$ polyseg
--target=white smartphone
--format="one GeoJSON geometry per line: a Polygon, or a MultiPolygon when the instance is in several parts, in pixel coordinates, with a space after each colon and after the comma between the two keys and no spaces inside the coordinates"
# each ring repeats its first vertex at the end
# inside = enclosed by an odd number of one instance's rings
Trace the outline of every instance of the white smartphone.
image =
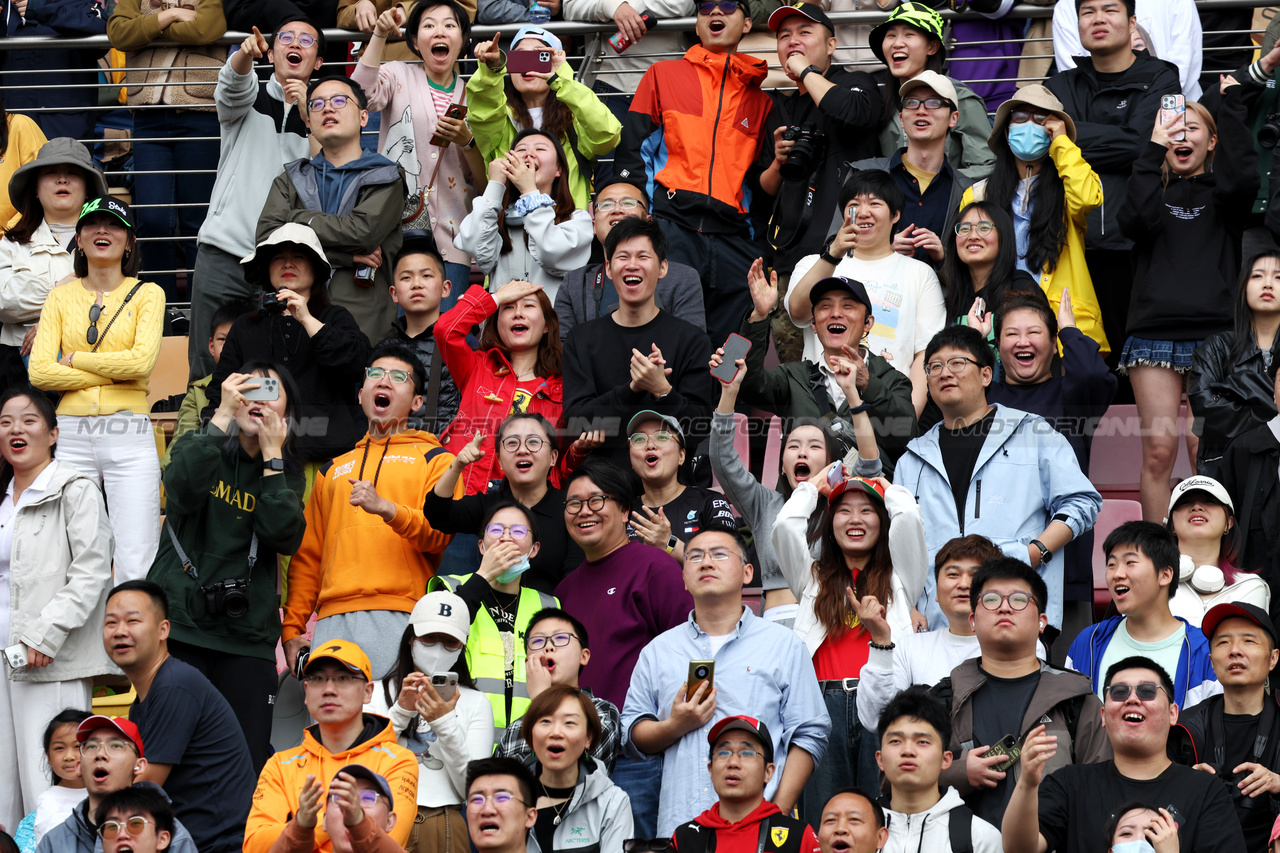
{"type": "Polygon", "coordinates": [[[5,649],[4,653],[5,657],[11,668],[16,669],[25,668],[28,664],[28,652],[27,647],[23,644],[19,643],[5,649]]]}
{"type": "Polygon", "coordinates": [[[979,296],[976,300],[977,304],[976,311],[977,316],[982,317],[986,315],[986,304],[984,299],[979,296]]]}
{"type": "Polygon", "coordinates": [[[458,677],[456,673],[452,672],[442,672],[431,674],[430,683],[442,700],[447,701],[452,698],[457,689],[458,677]]]}

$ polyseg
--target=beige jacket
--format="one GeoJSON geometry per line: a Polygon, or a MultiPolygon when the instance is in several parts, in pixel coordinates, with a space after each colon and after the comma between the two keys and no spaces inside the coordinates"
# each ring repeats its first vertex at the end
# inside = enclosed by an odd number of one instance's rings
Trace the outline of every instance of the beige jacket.
{"type": "Polygon", "coordinates": [[[228,56],[227,47],[210,44],[225,34],[226,26],[221,0],[120,0],[107,25],[107,34],[113,47],[126,53],[126,68],[138,69],[125,72],[127,103],[131,106],[162,104],[181,108],[214,110],[213,97],[219,71],[228,56]],[[162,31],[156,17],[162,10],[179,7],[197,10],[195,21],[174,23],[162,31]],[[173,41],[190,47],[151,47],[155,40],[173,41]]]}

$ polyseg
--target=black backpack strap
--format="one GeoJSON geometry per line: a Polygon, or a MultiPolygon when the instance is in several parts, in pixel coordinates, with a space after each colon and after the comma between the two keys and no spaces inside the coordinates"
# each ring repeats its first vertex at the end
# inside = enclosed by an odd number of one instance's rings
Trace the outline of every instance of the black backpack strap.
{"type": "Polygon", "coordinates": [[[974,814],[966,805],[961,804],[952,808],[949,813],[949,828],[950,844],[952,853],[973,853],[972,827],[974,814]]]}

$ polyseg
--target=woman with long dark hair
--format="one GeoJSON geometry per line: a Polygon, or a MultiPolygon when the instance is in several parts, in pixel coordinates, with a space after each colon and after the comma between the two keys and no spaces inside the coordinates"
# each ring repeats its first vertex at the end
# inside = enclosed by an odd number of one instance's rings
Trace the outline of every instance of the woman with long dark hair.
{"type": "MultiPolygon", "coordinates": [[[[479,434],[481,455],[469,465],[464,475],[466,494],[487,493],[491,481],[503,477],[493,438],[500,424],[512,413],[529,412],[540,414],[558,429],[563,420],[562,355],[558,318],[542,285],[522,280],[511,280],[491,294],[473,285],[452,309],[436,322],[434,333],[441,355],[462,396],[457,415],[441,439],[442,445],[457,455],[479,434]],[[484,322],[479,348],[473,352],[466,339],[472,327],[484,322]]],[[[552,484],[558,486],[558,474],[552,468],[552,484]]]]}
{"type": "Polygon", "coordinates": [[[405,848],[412,853],[466,853],[471,849],[464,814],[465,779],[468,762],[492,755],[494,737],[493,713],[487,698],[476,689],[464,652],[470,629],[466,602],[449,591],[428,592],[416,603],[400,641],[394,668],[376,685],[367,710],[390,717],[399,744],[413,752],[418,760],[417,818],[405,848]],[[456,688],[440,683],[449,672],[457,677],[456,688]]]}
{"type": "Polygon", "coordinates": [[[838,460],[799,484],[774,521],[772,538],[779,565],[799,603],[793,629],[809,648],[831,719],[848,721],[845,725],[833,725],[828,750],[807,783],[804,796],[806,818],[817,815],[833,792],[852,782],[873,791],[879,786],[876,761],[877,739],[857,721],[856,688],[848,689],[871,654],[891,649],[892,637],[912,633],[918,618],[913,607],[923,591],[929,560],[919,508],[909,490],[880,478],[844,477],[844,461],[838,460]],[[822,520],[811,535],[810,518],[820,503],[825,503],[822,520]]]}
{"type": "Polygon", "coordinates": [[[257,282],[263,291],[258,306],[232,323],[210,383],[206,418],[218,409],[225,380],[252,360],[266,360],[286,367],[297,384],[298,429],[294,451],[296,460],[304,464],[309,491],[317,465],[354,447],[363,432],[356,414],[356,396],[372,347],[348,310],[331,302],[327,284],[331,270],[316,233],[306,225],[288,222],[270,234],[245,263],[248,280],[257,282]]]}
{"type": "Polygon", "coordinates": [[[103,498],[96,483],[54,455],[60,436],[58,417],[48,396],[26,389],[10,389],[0,396],[0,567],[0,642],[20,648],[27,663],[16,668],[7,663],[0,681],[0,771],[8,794],[0,796],[0,821],[14,828],[49,786],[40,736],[50,719],[66,708],[90,710],[93,677],[114,672],[101,641],[106,590],[111,586],[112,539],[103,498]]]}
{"type": "Polygon", "coordinates": [[[562,144],[547,131],[528,129],[517,134],[509,150],[490,161],[488,186],[459,227],[454,245],[474,257],[477,267],[494,282],[521,280],[542,285],[552,303],[566,272],[588,264],[594,234],[590,214],[576,206],[568,183],[569,166],[562,144]]]}
{"type": "Polygon", "coordinates": [[[992,315],[998,311],[1006,295],[1015,290],[1040,289],[1036,280],[1018,267],[1014,224],[1008,212],[989,201],[974,201],[963,206],[954,228],[954,239],[947,241],[944,261],[940,276],[948,317],[962,325],[971,325],[990,333],[992,315]]]}
{"type": "Polygon", "coordinates": [[[1222,456],[1231,439],[1268,422],[1276,416],[1271,368],[1280,345],[1280,251],[1272,250],[1255,255],[1244,267],[1237,292],[1232,330],[1211,335],[1194,352],[1188,382],[1188,398],[1199,443],[1196,462],[1197,473],[1217,478],[1222,456]]]}
{"type": "Polygon", "coordinates": [[[976,200],[986,200],[1008,213],[1013,221],[1018,267],[1036,279],[1056,312],[1064,287],[1069,287],[1080,330],[1099,344],[1103,356],[1110,352],[1091,278],[1084,259],[1084,240],[1087,214],[1103,203],[1101,179],[1085,160],[1076,140],[1075,124],[1056,97],[1042,85],[1025,86],[998,109],[988,144],[997,157],[990,177],[965,191],[962,207],[976,200]]]}
{"type": "Polygon", "coordinates": [[[278,687],[274,653],[280,632],[277,556],[291,556],[301,543],[305,529],[303,498],[306,483],[302,470],[289,452],[290,437],[298,422],[299,392],[289,370],[272,361],[249,361],[223,380],[216,410],[205,428],[186,433],[173,445],[171,459],[164,472],[166,514],[159,552],[147,578],[165,589],[169,602],[169,653],[200,670],[226,698],[241,725],[255,767],[261,768],[271,755],[272,698],[278,687]]]}
{"type": "Polygon", "coordinates": [[[115,540],[114,581],[144,579],[154,560],[159,540],[160,470],[147,398],[148,381],[159,355],[165,304],[164,292],[156,285],[136,279],[139,261],[133,215],[128,205],[110,196],[92,199],[84,206],[77,224],[73,271],[78,278],[54,288],[47,296],[29,362],[30,383],[43,390],[63,392],[58,407],[61,458],[101,484],[112,512],[110,519],[115,540]]]}
{"type": "Polygon", "coordinates": [[[467,119],[486,162],[494,161],[513,148],[520,132],[539,128],[558,141],[570,155],[565,174],[569,191],[577,207],[585,210],[591,200],[595,159],[612,151],[621,139],[621,123],[589,87],[575,80],[560,38],[540,26],[522,26],[516,33],[509,49],[550,51],[553,55],[551,72],[506,73],[505,57],[499,46],[500,32],[491,40],[475,45],[476,71],[466,86],[472,104],[467,119]]]}

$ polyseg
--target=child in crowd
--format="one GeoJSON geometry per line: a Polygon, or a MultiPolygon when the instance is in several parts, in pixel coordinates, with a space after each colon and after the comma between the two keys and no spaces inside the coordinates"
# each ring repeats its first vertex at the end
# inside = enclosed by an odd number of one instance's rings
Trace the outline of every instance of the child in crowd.
{"type": "Polygon", "coordinates": [[[53,782],[51,787],[39,795],[35,809],[26,816],[16,829],[14,839],[22,853],[30,853],[49,830],[67,819],[74,807],[86,797],[87,791],[80,773],[81,758],[76,736],[78,725],[91,716],[88,712],[68,707],[50,721],[43,734],[42,744],[53,782]]]}

